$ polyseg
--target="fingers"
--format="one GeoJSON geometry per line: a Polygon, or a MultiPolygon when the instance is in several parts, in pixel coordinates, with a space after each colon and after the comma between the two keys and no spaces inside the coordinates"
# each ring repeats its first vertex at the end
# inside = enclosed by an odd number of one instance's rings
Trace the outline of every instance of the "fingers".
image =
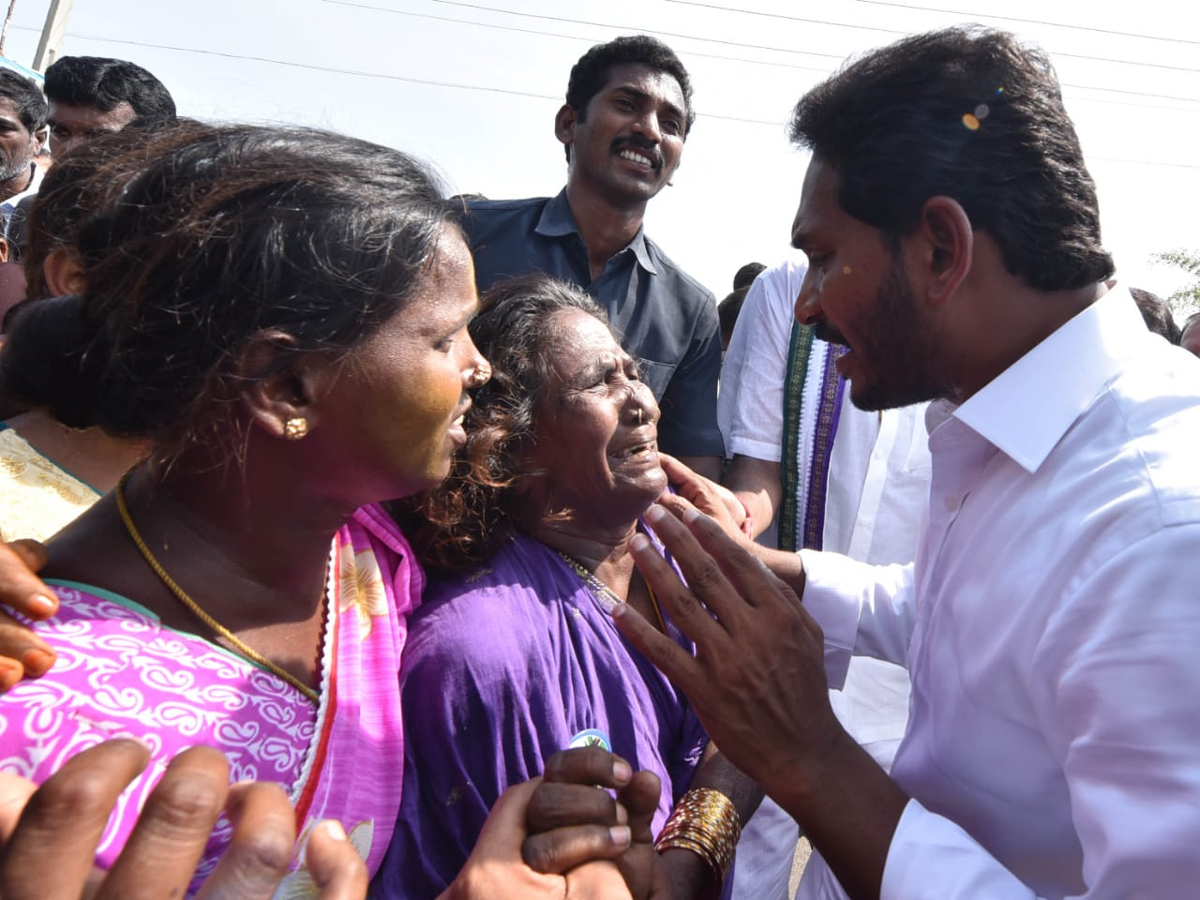
{"type": "Polygon", "coordinates": [[[573,748],[553,754],[547,761],[542,777],[544,781],[573,784],[596,785],[616,789],[628,784],[633,773],[629,763],[620,757],[598,746],[573,748]]]}
{"type": "MultiPolygon", "coordinates": [[[[637,611],[623,603],[614,606],[611,613],[618,631],[650,662],[690,695],[692,686],[703,676],[697,660],[674,640],[661,632],[637,611]]],[[[666,596],[664,587],[646,575],[646,579],[673,620],[677,620],[677,606],[661,599],[666,596]]],[[[635,561],[639,558],[636,546],[634,550],[635,561]]]]}
{"type": "Polygon", "coordinates": [[[7,772],[0,771],[0,845],[7,843],[29,798],[35,791],[37,787],[32,781],[7,772]]]}
{"type": "Polygon", "coordinates": [[[45,674],[53,665],[56,655],[46,642],[33,632],[28,625],[0,610],[0,692],[7,691],[24,677],[35,677],[45,674]]]}
{"type": "Polygon", "coordinates": [[[11,838],[0,853],[0,895],[9,900],[77,900],[93,865],[95,849],[119,794],[134,777],[143,770],[149,758],[149,750],[143,745],[133,740],[112,740],[78,754],[42,785],[30,798],[11,838]]]}
{"type": "Polygon", "coordinates": [[[184,895],[225,801],[228,790],[228,766],[222,753],[207,747],[195,747],[175,756],[146,801],[135,828],[116,862],[99,887],[94,900],[139,900],[184,895]]]}
{"type": "Polygon", "coordinates": [[[327,820],[318,824],[311,832],[305,853],[308,869],[320,891],[317,900],[360,900],[366,896],[369,880],[365,862],[349,841],[341,824],[333,820],[327,820]]]}
{"type": "MultiPolygon", "coordinates": [[[[699,643],[703,640],[718,641],[722,637],[730,617],[743,603],[737,598],[716,561],[698,542],[687,527],[657,505],[647,512],[646,517],[657,535],[674,558],[687,581],[686,586],[674,569],[655,549],[644,536],[635,536],[631,543],[635,563],[658,598],[667,608],[676,624],[690,637],[699,643]],[[714,613],[719,622],[712,621],[714,613]]],[[[692,513],[684,517],[697,521],[708,521],[705,517],[692,513]]]]}
{"type": "Polygon", "coordinates": [[[661,784],[659,779],[654,773],[640,770],[618,794],[617,799],[626,810],[628,815],[628,821],[634,841],[653,842],[652,824],[661,796],[661,784]]]}
{"type": "Polygon", "coordinates": [[[528,836],[522,844],[522,856],[529,867],[544,874],[562,874],[590,860],[616,858],[628,848],[630,839],[626,810],[603,788],[624,789],[636,778],[626,760],[599,747],[566,749],[548,759],[542,782],[530,797],[527,815],[528,836]]]}
{"type": "MultiPolygon", "coordinates": [[[[32,573],[45,564],[46,554],[41,545],[33,541],[19,541],[9,544],[0,543],[0,607],[7,607],[34,620],[47,618],[57,610],[57,597],[32,573]]],[[[56,655],[45,642],[31,631],[27,625],[0,609],[0,693],[8,691],[23,678],[42,675],[52,666],[56,655]]]]}
{"type": "Polygon", "coordinates": [[[229,846],[214,872],[207,880],[196,900],[265,900],[272,897],[279,882],[287,873],[292,857],[295,838],[295,815],[286,794],[278,784],[248,782],[235,785],[230,791],[228,814],[234,827],[229,846]]]}
{"type": "Polygon", "coordinates": [[[579,824],[595,824],[607,827],[626,824],[627,812],[609,793],[595,786],[543,782],[530,799],[527,817],[527,827],[530,835],[579,824]]]}
{"type": "Polygon", "coordinates": [[[52,615],[57,608],[57,600],[54,594],[34,573],[45,565],[46,555],[44,548],[37,541],[22,540],[6,544],[0,542],[0,604],[15,610],[33,619],[42,619],[52,615]]]}
{"type": "Polygon", "coordinates": [[[672,484],[681,484],[692,481],[701,477],[686,465],[676,458],[660,451],[658,455],[660,464],[663,470],[672,484]]]}

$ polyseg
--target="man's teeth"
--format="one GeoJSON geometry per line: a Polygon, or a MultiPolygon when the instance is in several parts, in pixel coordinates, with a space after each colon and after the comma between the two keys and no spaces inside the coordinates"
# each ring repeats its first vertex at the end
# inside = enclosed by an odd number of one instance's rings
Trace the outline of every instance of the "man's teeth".
{"type": "Polygon", "coordinates": [[[653,161],[648,157],[631,150],[620,150],[619,156],[626,159],[649,167],[653,167],[653,161]]]}

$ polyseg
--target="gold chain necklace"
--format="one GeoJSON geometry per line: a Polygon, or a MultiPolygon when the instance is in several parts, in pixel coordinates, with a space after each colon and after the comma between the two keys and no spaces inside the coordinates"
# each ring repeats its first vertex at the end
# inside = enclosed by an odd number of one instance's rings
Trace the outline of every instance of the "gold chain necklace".
{"type": "MultiPolygon", "coordinates": [[[[581,563],[562,551],[556,551],[559,555],[586,584],[591,589],[602,594],[613,603],[620,604],[625,602],[611,589],[581,563]]],[[[656,595],[647,581],[646,587],[649,594],[660,630],[666,634],[666,628],[656,595]]]]}
{"type": "Polygon", "coordinates": [[[169,575],[157,560],[134,525],[125,501],[124,488],[130,473],[126,473],[118,483],[114,494],[120,515],[127,532],[146,562],[163,583],[190,612],[217,634],[225,639],[245,657],[270,671],[294,687],[315,703],[319,703],[320,695],[316,690],[265,657],[246,644],[199,606],[169,575]]]}

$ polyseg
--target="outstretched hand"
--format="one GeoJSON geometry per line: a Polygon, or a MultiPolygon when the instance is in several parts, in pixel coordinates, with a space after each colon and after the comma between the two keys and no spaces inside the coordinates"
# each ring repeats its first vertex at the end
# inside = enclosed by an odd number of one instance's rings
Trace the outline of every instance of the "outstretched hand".
{"type": "MultiPolygon", "coordinates": [[[[226,808],[234,825],[230,846],[198,896],[198,900],[268,900],[289,868],[295,836],[295,816],[286,795],[277,785],[248,783],[228,787],[228,766],[221,752],[198,746],[176,756],[146,802],[135,829],[115,864],[107,873],[94,868],[95,849],[119,794],[149,761],[148,749],[136,741],[119,739],[106,742],[75,756],[40,787],[11,774],[0,775],[0,893],[6,900],[77,900],[84,898],[136,900],[184,895],[221,809],[226,808]]],[[[309,870],[319,890],[319,900],[360,900],[366,896],[367,869],[338,823],[326,822],[314,827],[305,851],[309,870]]]]}
{"type": "MultiPolygon", "coordinates": [[[[36,621],[54,615],[58,605],[54,593],[35,575],[46,563],[46,552],[38,542],[22,540],[6,544],[0,541],[0,605],[36,621]]],[[[53,665],[55,653],[22,622],[0,608],[0,693],[7,691],[24,677],[33,677],[44,674],[53,665]]]]}
{"type": "Polygon", "coordinates": [[[710,519],[690,509],[681,513],[682,521],[659,507],[647,513],[649,522],[688,580],[686,585],[644,537],[635,537],[632,546],[637,566],[676,625],[697,645],[694,657],[624,605],[613,611],[620,631],[687,694],[712,739],[735,765],[759,782],[773,797],[801,786],[806,772],[846,735],[832,714],[828,698],[821,628],[803,608],[794,592],[710,519]]]}

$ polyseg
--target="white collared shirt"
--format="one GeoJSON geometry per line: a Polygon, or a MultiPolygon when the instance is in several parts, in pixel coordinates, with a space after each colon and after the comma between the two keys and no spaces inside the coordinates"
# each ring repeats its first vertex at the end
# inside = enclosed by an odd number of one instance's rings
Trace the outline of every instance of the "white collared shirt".
{"type": "Polygon", "coordinates": [[[25,189],[7,198],[0,202],[0,234],[7,234],[9,222],[20,201],[27,197],[37,193],[44,175],[43,170],[31,161],[30,166],[32,170],[30,181],[25,189]]]}
{"type": "Polygon", "coordinates": [[[928,521],[913,566],[874,568],[835,555],[803,552],[808,576],[804,602],[824,627],[830,684],[838,683],[852,649],[908,663],[913,682],[911,714],[891,775],[912,797],[892,838],[881,898],[1192,897],[1200,890],[1200,428],[1200,360],[1148,333],[1127,291],[1117,289],[1077,315],[957,409],[937,403],[928,410],[933,469],[928,521]]]}

